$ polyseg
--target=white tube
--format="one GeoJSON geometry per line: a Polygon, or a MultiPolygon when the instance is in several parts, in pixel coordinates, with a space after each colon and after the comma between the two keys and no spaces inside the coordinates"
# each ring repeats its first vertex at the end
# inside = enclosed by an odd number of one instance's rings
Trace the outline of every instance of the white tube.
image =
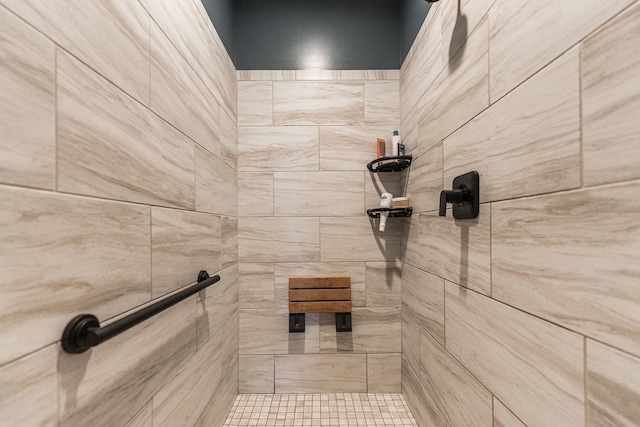
{"type": "MultiPolygon", "coordinates": [[[[382,193],[380,201],[380,208],[390,208],[392,203],[393,195],[390,193],[382,193]]],[[[388,217],[388,212],[381,212],[380,215],[379,231],[384,232],[386,228],[386,221],[388,217]]]]}

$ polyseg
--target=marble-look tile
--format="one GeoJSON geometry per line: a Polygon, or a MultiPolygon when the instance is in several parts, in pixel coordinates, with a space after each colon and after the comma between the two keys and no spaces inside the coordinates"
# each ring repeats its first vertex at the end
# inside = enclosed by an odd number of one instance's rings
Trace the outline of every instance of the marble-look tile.
{"type": "Polygon", "coordinates": [[[0,266],[0,331],[0,339],[4,344],[0,357],[0,365],[58,340],[67,322],[78,313],[93,313],[102,321],[149,300],[151,294],[150,235],[150,207],[81,198],[18,188],[0,187],[0,226],[2,262],[0,266]]]}
{"type": "Polygon", "coordinates": [[[238,123],[240,126],[263,125],[273,125],[273,106],[272,81],[240,81],[238,84],[238,123]]]}
{"type": "Polygon", "coordinates": [[[302,276],[349,276],[351,283],[351,294],[352,306],[366,306],[365,269],[365,262],[314,262],[310,263],[275,263],[275,302],[276,308],[289,308],[289,277],[302,276]]]}
{"type": "Polygon", "coordinates": [[[582,39],[592,31],[615,15],[625,7],[634,0],[612,0],[607,3],[607,7],[603,9],[600,2],[596,0],[571,0],[560,2],[549,0],[520,3],[507,0],[497,0],[489,12],[490,34],[490,47],[491,80],[490,87],[492,103],[504,95],[582,39]]]}
{"type": "Polygon", "coordinates": [[[420,378],[426,398],[426,404],[433,407],[432,411],[437,411],[443,414],[447,420],[448,425],[457,426],[467,426],[492,427],[492,396],[490,392],[429,334],[423,331],[420,335],[420,378]]]}
{"type": "Polygon", "coordinates": [[[115,1],[86,2],[82,0],[54,0],[43,3],[37,0],[3,0],[3,4],[56,43],[129,94],[144,104],[148,106],[149,88],[149,17],[140,3],[126,3],[115,1]]]}
{"type": "MultiPolygon", "coordinates": [[[[443,149],[442,144],[439,144],[417,158],[413,159],[411,166],[407,171],[408,176],[407,197],[409,197],[414,212],[422,212],[438,210],[439,204],[440,192],[444,189],[442,173],[443,165],[443,149]]],[[[450,190],[451,184],[446,183],[445,187],[450,190]]]]}
{"type": "Polygon", "coordinates": [[[367,354],[367,393],[401,393],[401,353],[394,354],[367,354]]]}
{"type": "Polygon", "coordinates": [[[638,403],[640,399],[640,359],[629,355],[591,340],[587,340],[587,414],[588,426],[610,426],[631,427],[640,425],[640,407],[638,403]]]}
{"type": "Polygon", "coordinates": [[[240,309],[270,308],[274,308],[274,265],[271,263],[243,263],[239,263],[239,299],[240,309]]]}
{"type": "Polygon", "coordinates": [[[489,78],[488,69],[488,33],[486,19],[480,24],[458,52],[451,60],[446,68],[438,75],[433,84],[425,93],[418,106],[420,110],[419,135],[419,152],[427,151],[468,121],[489,106],[488,89],[489,78]]]}
{"type": "Polygon", "coordinates": [[[526,427],[515,415],[494,396],[493,399],[493,427],[526,427]]]}
{"type": "Polygon", "coordinates": [[[366,165],[377,157],[377,149],[376,142],[377,138],[385,139],[387,153],[391,154],[391,145],[392,129],[388,127],[368,126],[320,126],[319,131],[319,164],[321,170],[350,171],[366,171],[366,165]]]}
{"type": "Polygon", "coordinates": [[[584,337],[451,283],[447,283],[445,304],[446,344],[447,350],[468,369],[498,398],[517,413],[526,425],[557,426],[584,426],[584,337]]]}
{"type": "Polygon", "coordinates": [[[206,270],[212,275],[221,269],[221,218],[215,215],[171,209],[151,207],[152,275],[152,297],[155,298],[195,282],[199,271],[206,270]]]}
{"type": "Polygon", "coordinates": [[[400,134],[402,138],[402,142],[405,146],[405,153],[414,155],[414,159],[422,153],[418,153],[419,139],[419,108],[412,108],[410,111],[406,112],[401,118],[400,134]]]}
{"type": "Polygon", "coordinates": [[[246,262],[281,262],[304,261],[320,261],[320,244],[319,217],[282,217],[244,218],[238,218],[238,232],[239,260],[246,262]]]}
{"type": "Polygon", "coordinates": [[[238,262],[238,219],[235,217],[229,217],[223,216],[221,225],[222,233],[222,240],[221,267],[224,268],[230,267],[238,262]]]}
{"type": "MultiPolygon", "coordinates": [[[[220,340],[222,335],[235,332],[237,342],[237,325],[232,325],[232,328],[225,326],[238,316],[239,304],[239,274],[237,264],[218,272],[221,280],[197,294],[197,344],[199,350],[210,340],[220,340]]],[[[227,351],[237,352],[238,344],[236,343],[229,348],[222,344],[222,363],[234,356],[227,351]]]]}
{"type": "Polygon", "coordinates": [[[444,345],[444,280],[436,276],[432,275],[410,265],[406,264],[403,269],[402,286],[402,313],[403,319],[408,318],[418,326],[429,333],[442,345],[444,345]]]}
{"type": "Polygon", "coordinates": [[[2,29],[2,51],[0,55],[0,91],[2,95],[0,102],[0,159],[0,182],[4,183],[51,189],[55,188],[55,54],[54,45],[4,8],[0,8],[0,25],[2,29]]]}
{"type": "Polygon", "coordinates": [[[237,175],[236,170],[202,148],[197,146],[195,159],[196,173],[196,211],[215,213],[231,216],[237,216],[238,202],[237,175]]]}
{"type": "Polygon", "coordinates": [[[636,54],[640,40],[640,5],[636,4],[585,40],[582,49],[582,106],[584,177],[585,186],[640,178],[640,148],[637,142],[640,135],[640,75],[637,71],[640,67],[640,56],[636,54]]]}
{"type": "Polygon", "coordinates": [[[58,190],[68,192],[164,206],[193,208],[195,203],[194,166],[194,146],[193,142],[124,93],[68,54],[58,50],[57,61],[57,112],[58,190]]]}
{"type": "Polygon", "coordinates": [[[288,309],[261,309],[257,310],[251,309],[240,309],[240,355],[257,354],[281,354],[304,353],[319,353],[319,327],[318,314],[305,314],[305,333],[289,333],[289,313],[288,309]]]}
{"type": "Polygon", "coordinates": [[[447,217],[439,217],[436,212],[420,216],[420,252],[422,256],[419,267],[430,273],[470,289],[489,295],[491,291],[491,206],[487,204],[481,204],[478,218],[467,220],[453,220],[451,209],[447,209],[447,217]]]}
{"type": "Polygon", "coordinates": [[[152,401],[149,401],[139,410],[137,414],[132,417],[125,425],[125,427],[153,427],[153,410],[152,401]]]}
{"type": "Polygon", "coordinates": [[[320,171],[316,172],[275,172],[273,180],[274,190],[274,215],[279,216],[349,216],[364,215],[365,211],[364,198],[364,172],[355,172],[320,171]]]}
{"type": "Polygon", "coordinates": [[[239,359],[239,393],[274,393],[275,387],[275,363],[273,355],[241,355],[239,359]]]}
{"type": "Polygon", "coordinates": [[[366,279],[366,307],[385,306],[399,306],[401,303],[401,289],[403,266],[403,262],[397,261],[395,263],[379,262],[370,262],[366,263],[365,277],[366,279]]]}
{"type": "Polygon", "coordinates": [[[151,27],[151,38],[150,105],[151,109],[210,152],[216,155],[220,155],[220,109],[219,105],[193,70],[154,22],[151,27]]]}
{"type": "Polygon", "coordinates": [[[196,302],[194,297],[179,303],[148,320],[111,339],[107,342],[81,355],[60,352],[58,357],[60,408],[60,426],[90,425],[95,426],[112,426],[132,417],[189,359],[195,352],[196,347],[195,308],[196,302]]]}
{"type": "Polygon", "coordinates": [[[575,188],[580,185],[580,105],[579,82],[579,50],[574,48],[445,140],[444,145],[444,188],[449,188],[454,177],[472,170],[479,171],[481,187],[480,196],[481,202],[492,201],[575,188]]]}
{"type": "Polygon", "coordinates": [[[221,110],[220,117],[220,129],[221,133],[220,140],[220,159],[235,169],[237,169],[238,145],[238,128],[235,117],[229,114],[227,111],[221,110]]]}
{"type": "Polygon", "coordinates": [[[640,297],[638,290],[640,239],[639,197],[629,197],[640,194],[640,182],[636,182],[496,203],[492,208],[492,241],[493,297],[558,324],[640,356],[640,297]]]}
{"type": "Polygon", "coordinates": [[[238,394],[237,380],[238,374],[238,361],[232,365],[227,370],[213,396],[196,422],[194,427],[202,427],[221,426],[226,419],[238,394]]]}
{"type": "Polygon", "coordinates": [[[401,314],[400,307],[352,307],[352,333],[336,332],[334,313],[320,313],[320,353],[397,353],[401,351],[401,314]]]}
{"type": "Polygon", "coordinates": [[[394,218],[388,219],[385,232],[378,232],[378,220],[371,219],[367,216],[359,217],[334,217],[320,218],[320,253],[322,261],[393,261],[402,259],[402,243],[400,239],[400,233],[402,226],[401,218],[394,218]]]}
{"type": "Polygon", "coordinates": [[[273,216],[274,212],[273,206],[274,204],[274,177],[273,173],[249,172],[238,172],[238,216],[273,216]]]}
{"type": "Polygon", "coordinates": [[[401,346],[402,351],[401,352],[404,363],[408,364],[413,372],[419,372],[420,366],[420,326],[414,321],[412,317],[408,316],[403,305],[402,312],[402,330],[401,335],[402,339],[401,346]]]}
{"type": "Polygon", "coordinates": [[[463,45],[468,37],[478,25],[496,0],[463,0],[459,2],[451,2],[443,3],[440,9],[441,13],[442,44],[444,48],[442,49],[443,59],[445,63],[449,62],[463,45]]]}
{"type": "Polygon", "coordinates": [[[314,126],[285,126],[263,127],[257,126],[253,127],[239,126],[238,131],[238,171],[271,171],[286,168],[287,171],[301,171],[318,170],[318,128],[314,126]]]}
{"type": "Polygon", "coordinates": [[[365,123],[378,126],[383,125],[388,125],[397,129],[400,123],[399,90],[399,80],[381,80],[379,81],[365,81],[364,86],[364,113],[365,123]]]}
{"type": "Polygon", "coordinates": [[[295,80],[308,81],[314,81],[339,80],[341,76],[341,72],[338,70],[295,70],[295,80]]]}
{"type": "Polygon", "coordinates": [[[420,381],[417,373],[403,360],[402,369],[402,393],[416,421],[419,426],[428,426],[447,427],[446,419],[434,406],[426,404],[428,398],[420,381]]]}
{"type": "Polygon", "coordinates": [[[364,124],[364,86],[362,82],[337,81],[327,82],[283,82],[278,81],[273,82],[274,124],[279,125],[359,125],[364,124]]]}
{"type": "Polygon", "coordinates": [[[420,217],[425,214],[413,213],[411,217],[403,219],[402,228],[401,241],[404,242],[404,262],[415,267],[422,265],[422,254],[420,250],[420,217]]]}
{"type": "MultiPolygon", "coordinates": [[[[382,193],[390,193],[395,197],[399,197],[404,196],[406,183],[406,173],[375,173],[365,172],[364,178],[365,188],[365,207],[366,209],[379,207],[382,193]]],[[[362,210],[361,213],[364,214],[367,210],[362,210]]]]}
{"type": "Polygon", "coordinates": [[[57,359],[57,345],[51,345],[41,350],[6,365],[0,367],[0,416],[4,425],[25,427],[36,426],[57,426],[58,402],[57,359]]]}
{"type": "Polygon", "coordinates": [[[287,80],[296,80],[296,70],[238,70],[237,73],[239,81],[264,81],[287,80]]]}
{"type": "Polygon", "coordinates": [[[275,393],[365,393],[367,388],[366,379],[366,354],[335,354],[331,355],[275,355],[275,393]]]}

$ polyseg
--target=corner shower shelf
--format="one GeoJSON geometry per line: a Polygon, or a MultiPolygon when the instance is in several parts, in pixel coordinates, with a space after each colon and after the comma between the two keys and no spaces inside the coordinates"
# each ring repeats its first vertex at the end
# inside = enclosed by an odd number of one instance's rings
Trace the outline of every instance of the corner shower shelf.
{"type": "Polygon", "coordinates": [[[402,156],[395,156],[381,157],[374,160],[367,164],[367,167],[370,172],[399,172],[409,167],[411,163],[412,159],[412,155],[406,155],[402,156]]]}
{"type": "Polygon", "coordinates": [[[367,214],[372,218],[379,218],[381,212],[389,212],[388,217],[408,217],[412,216],[412,207],[406,208],[380,208],[368,209],[367,214]]]}

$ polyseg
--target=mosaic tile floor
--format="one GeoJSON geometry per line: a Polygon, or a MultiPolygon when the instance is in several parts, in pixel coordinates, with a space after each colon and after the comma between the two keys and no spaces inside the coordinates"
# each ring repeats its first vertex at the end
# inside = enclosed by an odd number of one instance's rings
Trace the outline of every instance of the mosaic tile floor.
{"type": "Polygon", "coordinates": [[[328,426],[345,427],[364,426],[368,427],[387,426],[416,426],[415,421],[402,395],[394,393],[336,393],[334,394],[239,394],[236,399],[224,426],[228,427],[251,426],[284,426],[303,427],[328,426]]]}

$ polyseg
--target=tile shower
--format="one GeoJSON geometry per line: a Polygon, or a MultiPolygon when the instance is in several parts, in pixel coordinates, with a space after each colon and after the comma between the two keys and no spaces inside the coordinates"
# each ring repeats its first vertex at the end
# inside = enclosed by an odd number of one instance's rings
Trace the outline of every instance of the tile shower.
{"type": "Polygon", "coordinates": [[[419,426],[640,426],[640,304],[639,279],[640,111],[640,60],[635,52],[640,42],[640,1],[582,1],[442,0],[433,6],[401,70],[319,71],[236,71],[199,0],[120,2],[0,0],[2,44],[0,142],[0,417],[6,425],[205,426],[230,425],[270,425],[364,425],[385,425],[385,410],[399,413],[391,425],[404,425],[405,400],[419,426]],[[82,356],[60,351],[60,333],[71,316],[92,311],[102,320],[112,319],[190,283],[203,266],[223,279],[216,285],[82,356]],[[288,334],[287,280],[291,275],[350,275],[352,285],[353,333],[336,333],[332,314],[308,314],[305,334],[288,334]],[[437,215],[439,191],[450,188],[452,178],[473,169],[481,174],[481,208],[477,220],[458,221],[437,215]],[[397,128],[415,163],[403,174],[369,174],[364,167],[375,156],[375,137],[389,138],[397,128]],[[409,219],[391,219],[383,235],[370,225],[365,209],[376,206],[381,191],[410,196],[415,214],[409,219]],[[380,414],[351,423],[348,415],[380,414]]]}

